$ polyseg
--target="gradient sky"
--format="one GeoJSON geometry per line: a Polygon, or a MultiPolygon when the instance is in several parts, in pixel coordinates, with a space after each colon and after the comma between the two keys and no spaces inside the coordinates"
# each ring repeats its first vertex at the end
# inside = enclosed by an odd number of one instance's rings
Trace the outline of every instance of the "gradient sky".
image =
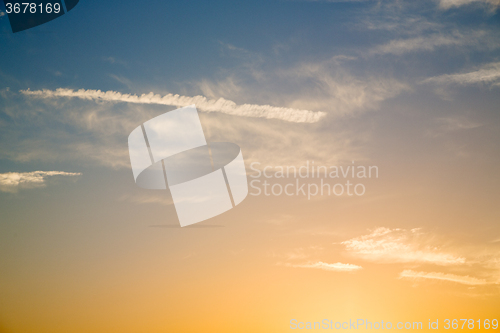
{"type": "MultiPolygon", "coordinates": [[[[500,173],[500,2],[496,0],[368,1],[302,0],[204,1],[152,1],[142,2],[82,0],[71,12],[46,24],[13,35],[3,6],[0,18],[0,332],[290,332],[290,320],[306,321],[363,319],[395,322],[439,320],[441,331],[444,319],[500,319],[500,173]],[[145,121],[184,104],[196,103],[207,140],[234,142],[241,147],[249,175],[256,176],[249,166],[255,161],[264,166],[306,165],[307,161],[326,166],[377,165],[380,177],[362,180],[367,192],[362,196],[248,196],[238,207],[191,227],[181,228],[168,192],[144,190],[134,184],[126,142],[129,132],[145,121]]],[[[296,179],[271,179],[273,183],[285,184],[296,179]]]]}

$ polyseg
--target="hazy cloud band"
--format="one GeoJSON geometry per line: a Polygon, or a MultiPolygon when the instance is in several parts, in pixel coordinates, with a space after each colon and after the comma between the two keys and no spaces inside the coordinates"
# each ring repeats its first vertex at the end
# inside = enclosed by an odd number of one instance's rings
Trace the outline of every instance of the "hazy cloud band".
{"type": "Polygon", "coordinates": [[[20,188],[26,189],[33,188],[44,187],[46,184],[46,178],[52,176],[81,176],[81,173],[72,173],[60,171],[35,171],[31,172],[27,172],[23,173],[13,172],[4,173],[0,174],[0,191],[5,192],[16,192],[20,188]]]}

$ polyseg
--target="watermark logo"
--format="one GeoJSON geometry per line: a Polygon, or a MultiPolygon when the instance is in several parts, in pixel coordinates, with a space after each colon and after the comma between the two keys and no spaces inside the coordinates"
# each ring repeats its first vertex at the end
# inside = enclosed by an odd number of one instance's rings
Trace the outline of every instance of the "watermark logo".
{"type": "Polygon", "coordinates": [[[223,213],[241,203],[246,197],[248,193],[248,186],[245,166],[240,147],[236,144],[224,142],[207,143],[195,105],[182,108],[168,112],[149,120],[132,131],[128,138],[129,152],[134,179],[140,187],[148,189],[170,190],[181,227],[200,222],[223,213]]]}
{"type": "Polygon", "coordinates": [[[13,33],[29,29],[42,24],[46,23],[59,17],[70,11],[78,4],[79,0],[39,0],[35,2],[4,0],[5,9],[8,16],[13,33]]]}
{"type": "Polygon", "coordinates": [[[279,196],[283,195],[290,196],[303,196],[310,200],[317,196],[337,196],[358,197],[362,196],[366,193],[365,180],[378,179],[379,175],[378,166],[373,166],[355,165],[354,160],[351,165],[337,166],[315,165],[314,161],[307,160],[305,164],[299,167],[293,166],[262,166],[260,162],[255,162],[251,163],[250,167],[253,172],[250,177],[255,179],[250,181],[251,190],[250,195],[255,196],[279,196]]]}

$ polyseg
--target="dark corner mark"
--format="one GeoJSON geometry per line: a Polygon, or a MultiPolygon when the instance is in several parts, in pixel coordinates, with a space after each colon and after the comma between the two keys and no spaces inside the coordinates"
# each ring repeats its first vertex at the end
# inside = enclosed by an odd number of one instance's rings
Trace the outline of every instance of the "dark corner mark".
{"type": "Polygon", "coordinates": [[[38,0],[35,2],[27,2],[23,0],[3,0],[13,33],[23,31],[48,22],[57,18],[63,15],[72,9],[78,4],[79,0],[38,0]]]}

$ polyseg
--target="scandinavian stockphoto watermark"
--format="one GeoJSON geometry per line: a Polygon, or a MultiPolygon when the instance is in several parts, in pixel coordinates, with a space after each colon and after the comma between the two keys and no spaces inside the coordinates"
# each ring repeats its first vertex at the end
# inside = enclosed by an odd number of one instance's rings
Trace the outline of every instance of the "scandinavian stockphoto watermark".
{"type": "Polygon", "coordinates": [[[242,202],[248,194],[248,186],[246,172],[243,157],[239,146],[233,143],[223,142],[207,142],[203,130],[196,107],[193,105],[168,112],[149,120],[132,131],[128,139],[129,152],[134,179],[137,185],[143,188],[150,189],[165,190],[169,189],[181,226],[197,223],[221,214],[242,202]]]}
{"type": "MultiPolygon", "coordinates": [[[[324,319],[320,321],[300,321],[296,319],[290,319],[290,329],[332,329],[341,330],[360,329],[369,330],[376,329],[374,330],[383,329],[407,329],[419,330],[423,329],[423,324],[421,321],[405,322],[398,322],[393,324],[392,322],[383,320],[379,321],[370,321],[366,319],[349,319],[349,321],[336,321],[328,319],[324,319]]],[[[432,323],[430,319],[428,327],[430,329],[438,329],[438,320],[432,323]]]]}
{"type": "MultiPolygon", "coordinates": [[[[234,143],[222,142],[207,142],[196,107],[192,105],[165,113],[147,121],[133,130],[128,137],[129,154],[134,178],[137,185],[146,189],[169,190],[181,226],[185,226],[203,221],[221,214],[242,202],[249,193],[248,181],[245,165],[240,147],[234,143]]],[[[366,186],[362,181],[380,177],[378,167],[358,165],[353,161],[352,165],[332,166],[317,165],[314,161],[307,161],[301,166],[269,166],[261,167],[261,163],[255,162],[250,165],[252,180],[250,184],[253,196],[263,195],[268,196],[306,196],[309,200],[316,196],[363,196],[366,192],[366,186]]]]}
{"type": "Polygon", "coordinates": [[[263,195],[266,196],[306,196],[308,200],[316,196],[363,196],[366,192],[366,187],[363,181],[374,178],[376,180],[379,176],[379,170],[377,166],[372,166],[356,165],[353,160],[351,165],[332,166],[320,165],[316,165],[314,161],[307,161],[301,167],[291,166],[266,166],[262,167],[260,162],[254,162],[249,166],[254,173],[249,176],[254,179],[250,181],[250,195],[255,196],[263,195]]]}
{"type": "Polygon", "coordinates": [[[328,319],[324,319],[320,321],[302,321],[295,319],[290,319],[290,329],[305,329],[309,330],[313,329],[348,330],[355,329],[372,330],[387,329],[410,330],[420,330],[424,329],[431,330],[436,330],[444,328],[446,330],[450,329],[455,330],[491,329],[497,330],[499,326],[498,319],[472,319],[445,319],[441,321],[438,319],[428,319],[427,323],[420,321],[400,321],[394,322],[381,320],[376,321],[365,319],[349,319],[349,321],[337,321],[328,319]]]}

